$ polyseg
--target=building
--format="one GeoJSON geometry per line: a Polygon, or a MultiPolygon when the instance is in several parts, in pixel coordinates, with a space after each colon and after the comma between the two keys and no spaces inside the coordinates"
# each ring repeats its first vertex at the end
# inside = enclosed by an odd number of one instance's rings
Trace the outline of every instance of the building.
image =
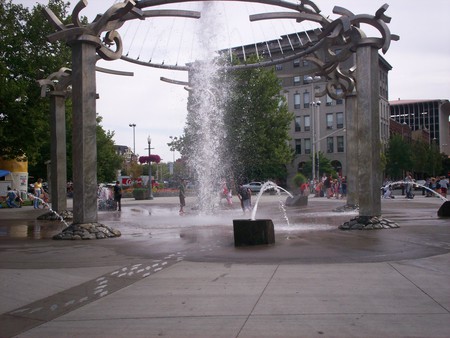
{"type": "Polygon", "coordinates": [[[421,138],[430,144],[434,143],[438,145],[440,152],[444,153],[450,156],[450,124],[449,120],[450,112],[450,101],[445,99],[427,100],[399,100],[389,102],[390,108],[391,119],[401,124],[409,126],[413,134],[418,132],[421,138]]]}
{"type": "MultiPolygon", "coordinates": [[[[303,172],[303,167],[306,162],[311,161],[312,152],[322,152],[325,157],[330,160],[336,171],[342,175],[346,175],[347,168],[345,99],[334,100],[327,94],[316,96],[311,93],[323,92],[327,84],[326,79],[314,76],[318,69],[313,63],[305,59],[294,59],[296,60],[275,65],[275,70],[283,89],[283,93],[288,104],[288,109],[295,114],[290,131],[292,148],[295,149],[295,158],[292,165],[288,166],[288,174],[287,183],[291,182],[297,171],[311,178],[312,173],[303,172]]],[[[298,51],[318,39],[316,30],[306,31],[286,35],[277,40],[249,45],[230,49],[234,56],[244,62],[249,55],[255,55],[276,60],[292,56],[294,50],[298,51]]],[[[393,67],[381,56],[379,56],[380,112],[380,137],[383,148],[388,142],[389,138],[390,113],[388,97],[388,73],[393,67]]],[[[348,69],[355,64],[355,55],[341,64],[343,69],[348,69]]],[[[316,176],[321,176],[320,168],[316,168],[316,176]]],[[[337,48],[333,51],[337,54],[341,51],[337,48]]]]}

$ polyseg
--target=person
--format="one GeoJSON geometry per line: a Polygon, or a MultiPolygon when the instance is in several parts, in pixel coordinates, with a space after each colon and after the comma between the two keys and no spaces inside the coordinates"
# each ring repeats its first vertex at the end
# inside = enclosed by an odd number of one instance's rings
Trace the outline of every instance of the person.
{"type": "Polygon", "coordinates": [[[119,184],[119,181],[116,181],[116,183],[114,187],[114,201],[116,202],[118,209],[118,211],[121,211],[121,203],[122,193],[122,189],[119,184]]]}
{"type": "Polygon", "coordinates": [[[440,180],[440,185],[441,195],[446,198],[448,190],[449,184],[445,176],[442,176],[440,180]]]}
{"type": "Polygon", "coordinates": [[[39,208],[39,204],[41,200],[40,197],[43,191],[42,184],[42,178],[38,178],[34,185],[34,197],[35,195],[33,206],[34,204],[34,209],[38,209],[39,208]]]}
{"type": "Polygon", "coordinates": [[[185,192],[186,186],[185,181],[183,178],[180,182],[179,189],[179,196],[180,208],[179,213],[180,215],[184,215],[185,199],[185,192]]]}
{"type": "Polygon", "coordinates": [[[251,190],[242,185],[239,187],[238,196],[239,200],[240,198],[241,203],[241,207],[244,213],[248,210],[251,211],[251,190]]]}
{"type": "Polygon", "coordinates": [[[383,195],[383,198],[387,199],[389,198],[394,199],[395,197],[396,196],[392,195],[391,185],[390,184],[385,187],[385,191],[383,195]]]}
{"type": "Polygon", "coordinates": [[[415,198],[414,197],[414,195],[412,192],[413,180],[411,175],[408,171],[407,174],[404,180],[405,181],[406,197],[406,198],[411,199],[415,198]]]}
{"type": "Polygon", "coordinates": [[[6,202],[8,207],[11,208],[19,208],[19,205],[16,204],[15,201],[17,197],[17,196],[14,190],[10,189],[12,188],[8,186],[7,189],[7,198],[6,202]]]}

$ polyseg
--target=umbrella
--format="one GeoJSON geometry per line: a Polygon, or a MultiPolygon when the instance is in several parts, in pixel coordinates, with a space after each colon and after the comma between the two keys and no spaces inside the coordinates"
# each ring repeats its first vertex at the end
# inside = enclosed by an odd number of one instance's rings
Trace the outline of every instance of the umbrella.
{"type": "Polygon", "coordinates": [[[12,172],[5,170],[1,170],[0,168],[0,177],[3,177],[8,175],[12,172]]]}

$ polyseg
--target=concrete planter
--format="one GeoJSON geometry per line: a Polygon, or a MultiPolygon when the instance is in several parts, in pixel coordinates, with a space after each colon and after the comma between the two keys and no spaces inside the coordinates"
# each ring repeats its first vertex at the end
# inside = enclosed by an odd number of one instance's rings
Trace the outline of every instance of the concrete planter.
{"type": "Polygon", "coordinates": [[[241,219],[239,220],[233,220],[234,239],[236,247],[241,246],[259,245],[266,244],[271,244],[275,243],[274,226],[272,220],[268,219],[247,220],[241,219]]]}

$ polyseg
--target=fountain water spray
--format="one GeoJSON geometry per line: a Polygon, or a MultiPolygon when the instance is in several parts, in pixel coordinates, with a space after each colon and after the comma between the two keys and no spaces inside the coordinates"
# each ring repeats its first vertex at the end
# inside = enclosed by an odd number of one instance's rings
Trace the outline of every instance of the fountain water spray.
{"type": "Polygon", "coordinates": [[[414,182],[405,181],[401,180],[403,181],[398,181],[386,184],[387,185],[383,186],[383,190],[386,190],[390,186],[405,185],[409,184],[413,187],[410,188],[413,188],[414,186],[418,186],[425,189],[444,201],[448,201],[449,200],[437,192],[430,188],[421,184],[414,182]]]}
{"type": "Polygon", "coordinates": [[[64,220],[65,219],[50,207],[49,203],[46,202],[41,198],[29,193],[27,193],[28,197],[29,197],[32,199],[38,199],[42,204],[48,208],[49,212],[50,212],[55,215],[56,215],[60,222],[61,222],[67,227],[69,227],[69,224],[64,220]]]}
{"type": "Polygon", "coordinates": [[[203,28],[199,33],[199,39],[201,40],[204,52],[203,61],[197,61],[193,65],[189,80],[190,84],[189,110],[185,132],[187,139],[192,146],[188,151],[188,159],[189,167],[193,169],[195,178],[198,182],[198,199],[200,213],[212,213],[213,209],[220,201],[219,193],[221,188],[220,183],[226,175],[227,167],[223,149],[223,144],[226,137],[226,130],[224,124],[224,110],[227,100],[229,87],[224,84],[224,78],[220,71],[219,64],[220,60],[211,45],[215,38],[214,4],[210,3],[205,3],[202,10],[203,28]]]}
{"type": "MultiPolygon", "coordinates": [[[[283,191],[287,193],[293,199],[293,195],[289,192],[283,188],[277,185],[273,182],[271,181],[267,181],[262,185],[261,189],[257,195],[255,204],[252,210],[251,219],[251,220],[255,220],[259,201],[262,195],[266,190],[271,189],[275,189],[275,192],[276,190],[278,196],[281,196],[281,191],[283,191]]],[[[284,214],[284,216],[289,226],[289,221],[287,217],[286,210],[283,204],[280,199],[280,207],[284,214]]]]}

